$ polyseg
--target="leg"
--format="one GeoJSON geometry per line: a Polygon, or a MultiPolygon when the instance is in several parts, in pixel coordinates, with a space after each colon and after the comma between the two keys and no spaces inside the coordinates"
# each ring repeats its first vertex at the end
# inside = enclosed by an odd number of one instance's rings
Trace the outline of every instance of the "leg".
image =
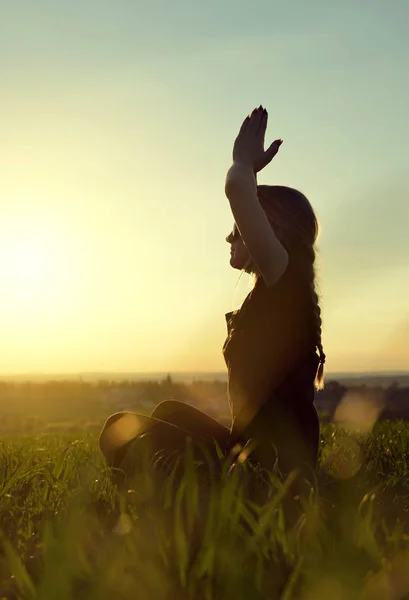
{"type": "Polygon", "coordinates": [[[292,470],[298,467],[311,469],[315,468],[319,445],[319,419],[314,407],[304,406],[294,408],[283,406],[272,402],[264,404],[257,414],[246,427],[242,434],[244,439],[253,439],[255,444],[252,456],[262,467],[268,470],[272,469],[277,458],[279,468],[283,474],[287,474],[292,470]]]}
{"type": "MultiPolygon", "coordinates": [[[[124,471],[126,475],[131,475],[141,462],[148,456],[153,459],[157,456],[170,457],[183,455],[188,443],[192,449],[195,458],[207,461],[208,454],[215,463],[219,462],[213,440],[213,434],[203,437],[208,432],[203,428],[194,432],[157,418],[138,414],[133,412],[120,412],[109,417],[101,433],[99,441],[100,449],[110,467],[118,468],[124,471]]],[[[223,440],[215,438],[222,446],[223,440]]],[[[220,425],[224,429],[229,433],[228,429],[220,425]]],[[[220,429],[216,432],[220,434],[220,429]]]]}
{"type": "Polygon", "coordinates": [[[190,432],[196,436],[207,439],[215,439],[222,447],[230,441],[230,430],[204,412],[188,404],[174,400],[167,400],[158,404],[151,414],[151,417],[170,423],[190,432]]]}
{"type": "Polygon", "coordinates": [[[112,466],[118,467],[130,445],[138,438],[154,438],[161,442],[161,446],[170,451],[184,449],[186,437],[189,437],[189,432],[170,423],[156,418],[128,411],[124,411],[113,414],[109,417],[104,426],[99,439],[99,447],[107,462],[112,466]]]}

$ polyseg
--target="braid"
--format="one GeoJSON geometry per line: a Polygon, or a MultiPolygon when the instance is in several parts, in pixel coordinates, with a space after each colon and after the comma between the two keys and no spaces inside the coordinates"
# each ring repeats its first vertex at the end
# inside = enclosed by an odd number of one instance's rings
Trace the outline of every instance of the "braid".
{"type": "Polygon", "coordinates": [[[299,248],[302,246],[302,250],[299,255],[300,276],[307,280],[310,292],[313,328],[315,346],[318,350],[320,358],[320,362],[317,371],[314,383],[316,391],[323,389],[324,385],[324,366],[326,359],[323,349],[321,337],[322,329],[321,309],[319,305],[319,299],[315,285],[315,270],[314,266],[315,260],[315,251],[313,246],[302,241],[299,248]]]}
{"type": "Polygon", "coordinates": [[[316,391],[323,389],[324,385],[324,366],[326,359],[323,349],[321,338],[322,321],[318,295],[315,288],[315,270],[314,266],[316,254],[315,244],[319,231],[319,224],[313,209],[305,195],[295,189],[284,186],[272,186],[258,185],[257,190],[260,201],[280,241],[286,248],[293,261],[293,266],[298,273],[298,277],[308,289],[306,291],[310,298],[309,310],[311,311],[313,336],[315,346],[318,350],[320,359],[314,383],[316,391]]]}
{"type": "Polygon", "coordinates": [[[326,360],[326,356],[323,349],[321,338],[322,321],[321,316],[321,310],[319,304],[319,299],[315,287],[314,281],[311,281],[311,295],[313,307],[313,316],[315,331],[315,338],[316,346],[318,349],[320,357],[320,361],[315,380],[315,388],[317,391],[323,389],[324,385],[324,365],[326,360]]]}

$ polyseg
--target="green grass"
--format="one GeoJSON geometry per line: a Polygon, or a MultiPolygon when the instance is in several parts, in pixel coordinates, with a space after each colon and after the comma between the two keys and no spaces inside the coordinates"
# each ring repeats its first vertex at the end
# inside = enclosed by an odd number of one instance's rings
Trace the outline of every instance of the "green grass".
{"type": "Polygon", "coordinates": [[[98,450],[96,434],[56,434],[8,437],[0,445],[0,598],[53,600],[110,599],[184,600],[189,599],[255,600],[400,599],[409,598],[409,578],[407,564],[409,557],[409,423],[377,423],[371,434],[350,434],[331,425],[324,425],[317,479],[313,485],[305,485],[300,492],[290,477],[284,482],[271,473],[263,504],[249,501],[259,480],[243,465],[218,484],[200,485],[191,457],[187,456],[182,478],[161,480],[150,470],[142,471],[123,489],[118,489],[98,450]]]}

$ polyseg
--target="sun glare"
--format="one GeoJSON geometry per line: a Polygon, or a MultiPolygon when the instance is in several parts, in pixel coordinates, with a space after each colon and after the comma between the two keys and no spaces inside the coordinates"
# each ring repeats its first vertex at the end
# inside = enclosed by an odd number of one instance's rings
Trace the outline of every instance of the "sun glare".
{"type": "Polygon", "coordinates": [[[4,257],[5,261],[5,275],[11,284],[17,285],[23,292],[25,287],[46,286],[52,283],[52,277],[55,270],[55,261],[51,249],[41,240],[32,240],[31,242],[21,241],[16,242],[14,247],[9,247],[8,256],[4,257]]]}
{"type": "Polygon", "coordinates": [[[48,227],[49,223],[41,225],[34,219],[31,221],[9,222],[7,228],[2,229],[0,237],[0,285],[2,296],[3,308],[9,307],[9,314],[16,314],[17,309],[33,315],[48,309],[60,284],[59,272],[61,268],[61,249],[57,233],[48,227]]]}

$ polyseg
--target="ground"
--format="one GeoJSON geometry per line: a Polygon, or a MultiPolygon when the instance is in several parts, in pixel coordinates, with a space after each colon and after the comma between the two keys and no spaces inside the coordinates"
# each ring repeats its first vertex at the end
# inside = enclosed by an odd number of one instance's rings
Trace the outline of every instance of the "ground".
{"type": "Polygon", "coordinates": [[[409,579],[406,566],[409,555],[409,423],[377,423],[371,433],[347,432],[330,424],[323,425],[319,467],[316,480],[296,494],[290,480],[283,482],[270,473],[268,493],[261,506],[249,503],[247,491],[255,482],[244,466],[222,483],[202,489],[197,484],[197,470],[187,457],[182,480],[172,486],[171,477],[161,484],[148,473],[142,472],[124,489],[117,489],[114,474],[105,466],[97,446],[97,434],[78,430],[33,436],[23,435],[4,436],[0,446],[0,519],[1,535],[0,574],[0,598],[81,599],[150,599],[154,600],[213,599],[293,599],[362,598],[378,600],[409,597],[409,579]]]}

